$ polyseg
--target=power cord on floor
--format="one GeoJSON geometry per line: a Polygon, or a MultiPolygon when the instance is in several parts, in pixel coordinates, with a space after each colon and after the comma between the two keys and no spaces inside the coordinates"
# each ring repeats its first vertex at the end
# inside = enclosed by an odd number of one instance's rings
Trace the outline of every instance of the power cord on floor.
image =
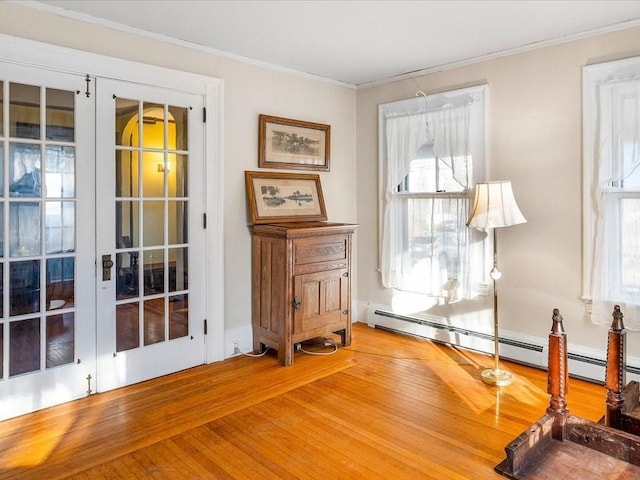
{"type": "Polygon", "coordinates": [[[263,357],[270,349],[271,351],[271,347],[266,347],[264,351],[262,353],[256,354],[252,353],[240,352],[242,355],[254,358],[258,358],[263,357]]]}
{"type": "Polygon", "coordinates": [[[325,356],[335,354],[338,350],[337,344],[332,338],[324,337],[321,343],[315,342],[311,345],[320,345],[334,348],[331,351],[321,352],[305,350],[301,343],[299,350],[308,355],[325,356]]]}

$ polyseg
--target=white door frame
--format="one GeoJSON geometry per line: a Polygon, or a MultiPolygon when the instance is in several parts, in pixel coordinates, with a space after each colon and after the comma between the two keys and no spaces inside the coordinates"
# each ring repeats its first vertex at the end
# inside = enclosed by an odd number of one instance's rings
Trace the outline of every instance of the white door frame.
{"type": "Polygon", "coordinates": [[[94,95],[95,83],[92,78],[100,77],[146,84],[204,96],[206,109],[205,144],[205,165],[207,233],[206,283],[203,287],[208,292],[206,309],[208,330],[206,338],[206,364],[224,359],[224,295],[223,268],[224,264],[223,243],[223,164],[222,159],[223,81],[217,78],[159,67],[76,50],[6,35],[0,33],[0,57],[1,61],[77,74],[88,75],[87,93],[94,95]]]}

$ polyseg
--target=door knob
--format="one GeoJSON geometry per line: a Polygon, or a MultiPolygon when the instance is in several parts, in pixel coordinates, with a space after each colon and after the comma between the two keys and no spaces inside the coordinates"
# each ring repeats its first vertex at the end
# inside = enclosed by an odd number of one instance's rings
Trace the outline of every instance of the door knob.
{"type": "Polygon", "coordinates": [[[114,263],[111,259],[111,255],[103,255],[102,258],[102,280],[105,281],[110,281],[111,279],[111,268],[113,267],[114,263]]]}

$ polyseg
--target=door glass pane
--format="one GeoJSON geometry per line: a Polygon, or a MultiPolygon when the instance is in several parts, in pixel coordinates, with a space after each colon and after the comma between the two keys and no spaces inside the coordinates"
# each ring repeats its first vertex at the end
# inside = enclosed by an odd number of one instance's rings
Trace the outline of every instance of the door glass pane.
{"type": "Polygon", "coordinates": [[[0,379],[4,378],[4,323],[0,323],[0,379]]]}
{"type": "Polygon", "coordinates": [[[188,242],[188,202],[184,201],[168,201],[168,208],[169,235],[168,244],[183,244],[188,242]]]}
{"type": "Polygon", "coordinates": [[[9,153],[9,187],[11,197],[39,197],[41,189],[41,165],[40,146],[31,144],[11,143],[9,153]]]}
{"type": "Polygon", "coordinates": [[[40,318],[31,318],[31,319],[16,321],[10,323],[9,343],[9,375],[13,376],[29,372],[35,371],[40,369],[40,318]]]}
{"type": "Polygon", "coordinates": [[[177,295],[169,298],[170,305],[169,314],[169,339],[173,339],[183,337],[188,335],[188,294],[183,295],[177,295]]]}
{"type": "Polygon", "coordinates": [[[10,136],[17,138],[40,139],[40,87],[13,83],[9,87],[9,95],[10,99],[9,110],[9,128],[10,136]]]}
{"type": "MultiPolygon", "coordinates": [[[[143,346],[186,336],[188,332],[188,249],[187,245],[188,209],[188,108],[172,107],[155,103],[140,103],[130,100],[117,99],[116,106],[116,240],[116,300],[132,298],[140,295],[157,297],[143,299],[141,317],[143,330],[141,334],[143,346]],[[124,199],[143,197],[142,205],[136,200],[124,199]],[[168,292],[182,292],[170,298],[168,292]],[[180,245],[180,248],[167,248],[171,245],[180,245]],[[143,115],[143,122],[138,120],[138,115],[143,115]],[[142,281],[143,292],[138,290],[142,281]],[[143,264],[139,268],[139,258],[143,264]],[[168,197],[173,199],[167,204],[168,197]]],[[[135,348],[141,345],[132,340],[128,343],[122,340],[120,347],[135,348]]],[[[124,309],[133,307],[119,305],[124,309]]],[[[118,338],[122,337],[118,329],[118,338]]]]}
{"type": "Polygon", "coordinates": [[[40,254],[40,234],[41,230],[40,211],[40,202],[11,202],[9,213],[9,248],[11,257],[20,257],[38,255],[40,254]]]}
{"type": "Polygon", "coordinates": [[[139,293],[138,264],[138,252],[124,252],[116,254],[116,270],[117,274],[116,279],[116,299],[119,300],[129,298],[137,297],[139,293]]]}
{"type": "Polygon", "coordinates": [[[55,258],[47,259],[46,264],[46,309],[50,311],[63,308],[72,308],[75,304],[75,257],[65,257],[63,258],[55,258]]]}
{"type": "Polygon", "coordinates": [[[118,352],[135,348],[140,347],[139,330],[139,306],[137,302],[135,303],[122,304],[116,306],[116,351],[118,352]]]}
{"type": "Polygon", "coordinates": [[[165,341],[165,331],[164,312],[165,298],[155,298],[157,299],[145,300],[144,303],[144,345],[148,345],[165,341]]]}
{"type": "Polygon", "coordinates": [[[151,295],[158,294],[164,292],[164,250],[149,250],[144,252],[144,295],[151,295]]]}
{"type": "Polygon", "coordinates": [[[116,145],[135,146],[139,146],[139,126],[138,117],[139,105],[137,101],[125,99],[116,98],[115,117],[116,141],[116,145]]]}
{"type": "Polygon", "coordinates": [[[139,246],[139,201],[116,201],[116,238],[115,240],[117,248],[134,248],[139,246]]]}
{"type": "Polygon", "coordinates": [[[188,148],[188,131],[187,127],[188,123],[188,109],[182,107],[168,106],[170,127],[169,133],[169,144],[168,148],[173,150],[186,151],[188,148]]]}
{"type": "Polygon", "coordinates": [[[144,197],[163,197],[164,193],[164,187],[165,167],[164,154],[160,152],[143,152],[143,183],[142,187],[144,197]]]}
{"type": "Polygon", "coordinates": [[[46,202],[45,233],[45,252],[48,254],[54,253],[71,252],[75,250],[75,202],[46,202]]]}
{"type": "Polygon", "coordinates": [[[144,103],[143,110],[144,114],[143,123],[144,124],[142,146],[146,149],[165,149],[165,137],[164,106],[160,104],[150,103],[144,103]]]}
{"type": "Polygon", "coordinates": [[[143,204],[143,224],[144,246],[158,246],[164,244],[164,201],[145,201],[143,204]]]}
{"type": "Polygon", "coordinates": [[[116,153],[116,197],[139,197],[138,178],[139,174],[138,157],[138,152],[123,150],[118,150],[116,153]]]}
{"type": "MultiPolygon", "coordinates": [[[[0,263],[0,318],[4,318],[4,293],[3,289],[4,283],[4,263],[0,263]]],[[[2,330],[2,326],[0,323],[0,331],[2,330]]],[[[0,340],[0,345],[2,345],[2,343],[0,340]]],[[[0,373],[2,371],[1,367],[0,369],[0,373]]],[[[0,358],[2,357],[0,354],[0,358]]]]}
{"type": "Polygon", "coordinates": [[[188,248],[173,248],[169,250],[169,290],[172,292],[186,290],[188,287],[188,248]]]}
{"type": "Polygon", "coordinates": [[[183,155],[169,154],[169,158],[168,163],[169,167],[168,178],[168,197],[187,197],[188,195],[187,181],[188,175],[188,165],[187,161],[188,157],[187,155],[183,155]]]}
{"type": "Polygon", "coordinates": [[[4,202],[0,200],[0,257],[4,257],[4,202]]]}
{"type": "Polygon", "coordinates": [[[46,195],[49,198],[69,198],[75,196],[75,148],[68,146],[56,146],[48,145],[46,149],[45,177],[46,195]]]}
{"type": "Polygon", "coordinates": [[[20,261],[10,263],[10,316],[39,312],[40,310],[40,260],[31,260],[29,261],[20,261]]]}
{"type": "Polygon", "coordinates": [[[48,88],[46,91],[46,139],[51,140],[69,142],[74,142],[74,92],[48,88]]]}
{"type": "Polygon", "coordinates": [[[74,314],[71,312],[63,314],[54,315],[47,317],[46,328],[46,367],[49,368],[72,363],[74,360],[74,314]]]}
{"type": "MultiPolygon", "coordinates": [[[[4,136],[4,107],[3,109],[4,101],[4,84],[1,80],[0,83],[0,137],[4,136]]],[[[1,377],[1,372],[2,370],[0,368],[0,375],[1,377]]],[[[1,155],[0,153],[0,157],[1,159],[1,155]]],[[[1,359],[0,357],[0,361],[1,363],[1,359]]],[[[1,148],[0,151],[1,153],[1,148]]]]}

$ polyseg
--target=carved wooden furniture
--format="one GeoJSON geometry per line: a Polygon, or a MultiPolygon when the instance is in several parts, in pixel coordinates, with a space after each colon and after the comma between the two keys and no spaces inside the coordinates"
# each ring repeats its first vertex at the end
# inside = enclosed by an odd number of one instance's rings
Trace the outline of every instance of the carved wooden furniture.
{"type": "Polygon", "coordinates": [[[351,254],[352,236],[356,226],[348,224],[324,222],[296,222],[289,223],[254,225],[250,227],[252,235],[252,322],[254,351],[263,351],[266,346],[277,350],[279,359],[285,366],[293,363],[294,344],[331,333],[339,333],[343,347],[351,343],[351,254]]]}
{"type": "Polygon", "coordinates": [[[625,334],[621,311],[616,305],[608,339],[606,384],[607,390],[606,413],[601,422],[595,423],[570,414],[565,400],[568,388],[567,355],[567,340],[562,325],[562,318],[557,309],[553,311],[553,323],[549,339],[548,393],[552,396],[545,415],[504,448],[508,457],[494,468],[497,472],[509,478],[519,480],[533,480],[555,478],[583,480],[598,480],[610,478],[640,479],[640,438],[636,435],[640,430],[640,417],[636,411],[638,407],[638,382],[631,382],[624,387],[625,358],[624,351],[625,334]]]}

